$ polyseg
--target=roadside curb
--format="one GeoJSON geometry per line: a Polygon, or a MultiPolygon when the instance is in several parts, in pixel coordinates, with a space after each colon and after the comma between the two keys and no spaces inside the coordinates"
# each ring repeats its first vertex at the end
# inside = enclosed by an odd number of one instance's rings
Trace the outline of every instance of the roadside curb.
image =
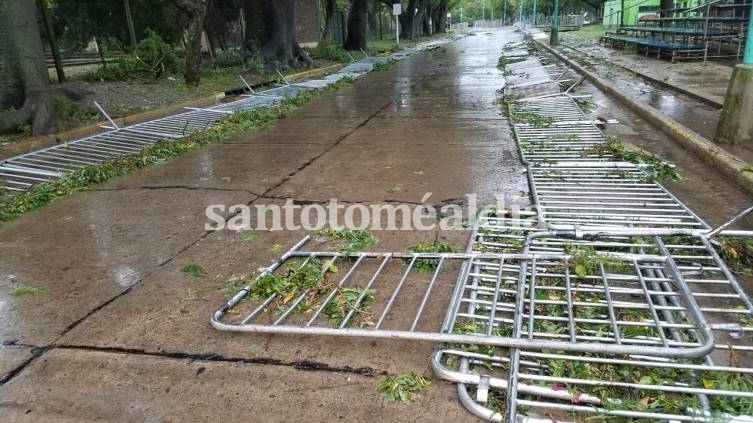
{"type": "Polygon", "coordinates": [[[723,103],[676,85],[668,83],[627,67],[623,65],[594,55],[571,46],[565,43],[559,43],[563,46],[584,55],[600,60],[606,61],[613,65],[638,76],[652,83],[688,96],[694,99],[716,108],[723,109],[723,103]]]}
{"type": "MultiPolygon", "coordinates": [[[[34,137],[19,142],[11,142],[7,145],[0,147],[0,160],[37,150],[57,144],[71,141],[97,134],[104,131],[99,125],[110,125],[109,121],[99,121],[99,122],[60,133],[34,137]]],[[[118,126],[125,126],[163,117],[183,111],[185,107],[202,107],[212,105],[226,97],[224,92],[209,96],[138,113],[113,119],[118,126]]]]}
{"type": "MultiPolygon", "coordinates": [[[[0,161],[5,159],[55,145],[76,140],[103,132],[101,125],[110,125],[109,121],[100,121],[95,123],[59,133],[29,138],[22,141],[10,142],[4,146],[0,146],[0,161]]],[[[208,96],[179,103],[169,105],[156,109],[149,110],[126,116],[112,119],[116,124],[122,127],[164,117],[185,111],[185,107],[195,107],[200,108],[216,104],[224,98],[227,92],[245,90],[246,86],[230,87],[225,91],[208,96]]],[[[315,76],[329,72],[343,66],[342,64],[335,64],[326,67],[314,69],[286,76],[289,81],[311,76],[315,76]]],[[[271,81],[267,81],[256,85],[264,85],[271,81]]]]}
{"type": "Polygon", "coordinates": [[[533,40],[538,44],[583,75],[603,92],[616,98],[630,109],[662,131],[668,136],[696,154],[704,161],[712,165],[723,174],[731,179],[749,194],[753,194],[753,168],[746,162],[725,150],[652,107],[636,102],[613,85],[604,81],[597,76],[542,42],[533,40]]]}

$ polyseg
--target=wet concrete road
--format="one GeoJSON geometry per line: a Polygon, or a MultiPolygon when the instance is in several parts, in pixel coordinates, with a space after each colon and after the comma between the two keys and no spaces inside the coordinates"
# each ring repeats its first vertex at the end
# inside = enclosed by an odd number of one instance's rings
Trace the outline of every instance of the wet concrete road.
{"type": "MultiPolygon", "coordinates": [[[[0,227],[0,372],[10,379],[0,386],[0,421],[322,421],[326,420],[459,421],[474,420],[457,401],[454,386],[437,381],[412,404],[396,404],[384,400],[374,389],[376,377],[385,372],[427,371],[427,361],[435,345],[415,342],[230,334],[211,329],[209,315],[224,301],[228,280],[254,271],[277,257],[273,245],[291,245],[305,234],[301,231],[256,232],[256,240],[246,240],[247,232],[206,232],[204,209],[211,204],[278,204],[291,197],[300,202],[395,202],[418,203],[430,191],[429,204],[461,203],[466,194],[477,193],[480,203],[491,203],[496,193],[511,202],[527,205],[527,184],[506,120],[492,101],[504,82],[496,66],[503,44],[519,36],[508,31],[472,35],[434,51],[416,55],[387,71],[375,72],[346,89],[323,96],[268,127],[134,173],[89,192],[75,194],[0,227]],[[41,288],[39,295],[15,297],[8,292],[17,285],[41,288]],[[207,270],[206,278],[197,278],[180,271],[187,264],[199,264],[207,270]]],[[[693,199],[701,216],[716,222],[748,200],[726,180],[693,163],[687,180],[672,186],[683,200],[693,199]],[[711,197],[697,196],[699,184],[714,179],[711,197]]],[[[399,251],[419,240],[443,239],[464,247],[468,233],[456,232],[379,232],[376,250],[399,251]]],[[[681,158],[652,128],[617,109],[621,133],[645,140],[681,158]]],[[[431,310],[433,315],[441,316],[445,310],[431,310]]]]}
{"type": "MultiPolygon", "coordinates": [[[[490,203],[498,193],[512,202],[527,204],[527,186],[506,121],[492,101],[503,82],[496,65],[502,45],[512,33],[474,35],[431,52],[417,54],[388,71],[375,72],[346,89],[322,97],[268,127],[143,170],[84,193],[75,194],[0,227],[0,372],[11,378],[0,387],[0,421],[186,421],[209,420],[231,421],[368,420],[462,421],[473,419],[458,403],[453,386],[437,381],[412,404],[391,404],[374,391],[375,377],[385,372],[427,371],[427,359],[435,346],[423,343],[228,334],[210,328],[209,314],[223,302],[229,278],[252,272],[278,255],[271,248],[274,244],[291,245],[303,235],[301,231],[259,232],[256,241],[243,240],[249,234],[233,232],[207,233],[204,211],[209,204],[271,204],[290,196],[301,203],[334,199],[346,202],[419,202],[430,191],[429,204],[461,203],[466,194],[477,193],[481,203],[490,203]],[[180,270],[191,263],[203,265],[209,276],[197,279],[180,270]],[[9,291],[20,285],[42,289],[38,295],[15,297],[9,291]]],[[[383,232],[375,249],[401,250],[419,240],[434,240],[435,233],[383,232]]],[[[466,244],[466,231],[438,235],[461,247],[466,244]]],[[[431,310],[440,317],[445,310],[431,310]]]]}

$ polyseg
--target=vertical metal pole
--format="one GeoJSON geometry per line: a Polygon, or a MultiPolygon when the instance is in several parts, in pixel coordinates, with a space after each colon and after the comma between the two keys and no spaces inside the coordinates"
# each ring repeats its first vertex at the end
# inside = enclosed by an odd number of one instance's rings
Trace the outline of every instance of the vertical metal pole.
{"type": "Polygon", "coordinates": [[[399,46],[399,41],[400,43],[399,36],[399,15],[395,14],[395,19],[396,37],[396,41],[398,48],[399,46]]]}
{"type": "Polygon", "coordinates": [[[559,14],[559,0],[554,0],[554,10],[553,14],[550,35],[550,46],[556,46],[559,42],[558,38],[559,14]]]}
{"type": "Polygon", "coordinates": [[[747,34],[745,47],[743,59],[743,64],[753,64],[753,4],[749,13],[749,21],[747,30],[747,34]]]}
{"type": "Polygon", "coordinates": [[[134,26],[131,11],[129,0],[124,0],[124,5],[129,32],[133,47],[134,51],[137,43],[134,26]]]}

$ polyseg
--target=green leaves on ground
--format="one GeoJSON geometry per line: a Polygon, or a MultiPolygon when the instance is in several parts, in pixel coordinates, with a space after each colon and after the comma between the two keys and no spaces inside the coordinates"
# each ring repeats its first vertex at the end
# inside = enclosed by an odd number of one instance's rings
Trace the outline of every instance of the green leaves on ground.
{"type": "MultiPolygon", "coordinates": [[[[322,305],[334,288],[336,293],[323,309],[323,314],[340,325],[350,310],[354,309],[361,324],[368,324],[370,315],[368,309],[374,301],[374,290],[367,290],[361,287],[336,287],[326,278],[326,274],[337,273],[338,269],[333,260],[322,260],[314,256],[306,260],[300,259],[292,260],[278,273],[267,273],[261,276],[251,287],[249,293],[252,298],[263,301],[273,295],[277,295],[277,311],[283,311],[300,296],[305,296],[297,305],[293,313],[302,313],[309,312],[322,305]]],[[[351,317],[348,324],[351,324],[357,320],[351,317]]]]}
{"type": "Polygon", "coordinates": [[[207,276],[207,272],[205,270],[201,265],[195,264],[190,264],[183,267],[181,271],[184,273],[190,274],[191,276],[199,278],[203,278],[207,276]]]}
{"type": "MultiPolygon", "coordinates": [[[[418,242],[408,247],[408,251],[415,253],[449,253],[456,252],[457,249],[445,241],[435,241],[433,242],[418,242]]],[[[414,266],[418,272],[429,272],[435,270],[439,263],[439,259],[417,259],[414,266]]]]}
{"type": "MultiPolygon", "coordinates": [[[[361,287],[347,287],[345,288],[338,288],[338,292],[324,310],[324,314],[326,315],[338,325],[342,323],[350,310],[355,308],[355,313],[362,314],[361,321],[367,323],[370,314],[368,309],[374,301],[374,290],[367,290],[361,287]]],[[[352,324],[354,320],[351,318],[347,323],[352,324]]]]}
{"type": "Polygon", "coordinates": [[[11,289],[10,294],[15,297],[28,296],[33,296],[39,294],[41,291],[41,289],[33,287],[27,286],[18,286],[11,289]]]}
{"type": "Polygon", "coordinates": [[[589,149],[585,150],[582,155],[585,157],[590,155],[603,156],[610,156],[619,161],[629,162],[643,165],[642,168],[647,175],[645,179],[648,182],[667,181],[677,181],[683,179],[677,168],[672,164],[653,154],[628,148],[618,140],[610,137],[604,143],[598,144],[589,149]]]}
{"type": "Polygon", "coordinates": [[[377,391],[393,401],[398,401],[403,402],[411,400],[414,394],[426,390],[431,384],[431,380],[413,371],[409,373],[385,377],[378,380],[376,386],[377,391]]]}
{"type": "Polygon", "coordinates": [[[329,227],[328,227],[315,231],[315,235],[327,238],[336,242],[335,248],[345,255],[362,250],[364,248],[375,244],[377,240],[375,236],[370,231],[364,230],[336,229],[329,227]]]}
{"type": "Polygon", "coordinates": [[[726,263],[737,273],[747,275],[753,275],[753,241],[749,238],[722,236],[714,241],[714,246],[726,263]]]}
{"type": "Polygon", "coordinates": [[[614,269],[618,269],[625,266],[624,262],[607,253],[597,252],[594,247],[582,245],[565,245],[565,252],[572,256],[568,262],[568,266],[571,271],[581,278],[592,275],[599,275],[601,265],[614,269]]]}

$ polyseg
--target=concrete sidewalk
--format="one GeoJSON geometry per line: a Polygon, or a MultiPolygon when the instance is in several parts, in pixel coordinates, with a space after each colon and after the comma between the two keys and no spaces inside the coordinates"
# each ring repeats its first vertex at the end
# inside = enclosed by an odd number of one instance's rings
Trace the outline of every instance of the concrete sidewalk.
{"type": "MultiPolygon", "coordinates": [[[[249,273],[276,257],[273,244],[291,245],[303,235],[303,231],[259,232],[256,241],[244,240],[245,232],[206,233],[204,209],[211,204],[269,204],[290,197],[301,203],[325,201],[418,203],[430,191],[430,204],[461,203],[466,194],[478,193],[480,203],[492,203],[495,194],[503,194],[510,202],[527,203],[527,185],[506,120],[492,103],[503,81],[496,67],[502,44],[519,36],[507,31],[476,35],[398,63],[391,71],[375,72],[345,90],[323,96],[271,126],[137,172],[87,192],[76,193],[0,227],[0,372],[9,380],[0,387],[0,421],[306,421],[357,420],[465,421],[473,418],[458,402],[453,385],[437,381],[413,403],[397,404],[384,400],[375,390],[375,377],[387,372],[425,371],[434,345],[412,342],[228,334],[213,330],[208,323],[210,314],[223,301],[229,278],[249,273]],[[193,262],[207,269],[208,277],[198,279],[180,271],[193,262]],[[15,297],[9,291],[20,285],[42,289],[39,294],[15,297]]],[[[379,250],[402,250],[419,240],[434,240],[435,233],[377,233],[379,250]]],[[[467,233],[460,231],[439,236],[458,246],[466,245],[467,233]]]]}
{"type": "Polygon", "coordinates": [[[565,32],[561,36],[561,43],[628,69],[651,79],[676,88],[681,91],[703,99],[719,108],[723,105],[733,68],[727,62],[711,61],[681,61],[673,63],[653,57],[647,57],[636,54],[626,54],[620,51],[599,45],[598,41],[599,37],[604,32],[590,31],[565,32]]]}

